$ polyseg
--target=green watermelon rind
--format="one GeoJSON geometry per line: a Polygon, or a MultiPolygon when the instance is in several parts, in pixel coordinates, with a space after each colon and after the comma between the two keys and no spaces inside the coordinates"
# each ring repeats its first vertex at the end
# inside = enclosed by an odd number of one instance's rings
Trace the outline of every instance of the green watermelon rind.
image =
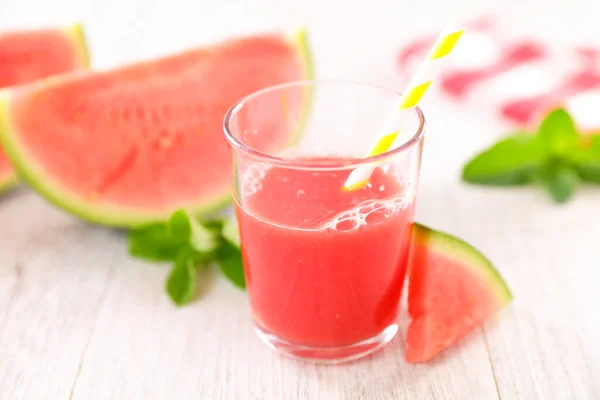
{"type": "MultiPolygon", "coordinates": [[[[136,209],[105,205],[89,207],[89,202],[76,195],[71,194],[68,189],[62,187],[44,172],[43,167],[30,155],[25,147],[20,144],[16,133],[17,129],[12,126],[9,109],[10,100],[12,93],[10,89],[0,90],[0,140],[7,154],[21,177],[25,179],[31,187],[52,203],[70,213],[91,222],[110,226],[132,228],[155,222],[161,222],[167,220],[172,210],[167,210],[155,212],[141,212],[136,209]]],[[[225,207],[231,203],[231,194],[229,189],[223,193],[219,193],[211,199],[206,199],[200,204],[185,205],[181,206],[194,215],[203,215],[225,207]]],[[[311,78],[312,70],[309,48],[306,39],[305,30],[301,30],[289,38],[290,42],[298,49],[298,55],[302,61],[306,78],[311,78]]],[[[36,84],[41,85],[51,85],[58,82],[61,78],[51,77],[36,84]]],[[[76,28],[70,31],[74,38],[83,38],[83,30],[76,28]]],[[[306,107],[309,107],[310,95],[306,107]]]]}
{"type": "Polygon", "coordinates": [[[67,37],[69,39],[74,43],[74,47],[78,54],[80,63],[80,67],[90,67],[90,59],[86,37],[85,31],[83,25],[79,23],[75,23],[64,27],[61,30],[67,37]]]}
{"type": "Polygon", "coordinates": [[[421,224],[415,223],[413,227],[413,239],[420,244],[425,245],[431,251],[441,253],[457,261],[486,281],[489,287],[494,293],[499,307],[502,307],[510,302],[513,298],[511,291],[500,274],[487,257],[468,243],[456,237],[446,233],[434,230],[421,224]]]}

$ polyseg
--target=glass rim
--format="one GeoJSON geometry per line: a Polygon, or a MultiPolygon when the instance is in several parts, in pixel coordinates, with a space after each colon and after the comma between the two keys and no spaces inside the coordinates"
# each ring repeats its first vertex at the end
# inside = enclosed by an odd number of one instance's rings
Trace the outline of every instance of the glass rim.
{"type": "Polygon", "coordinates": [[[311,160],[280,157],[260,151],[246,144],[230,131],[230,120],[236,111],[249,101],[269,93],[296,86],[314,86],[329,85],[352,86],[373,89],[400,97],[401,93],[388,88],[368,83],[345,80],[300,80],[269,86],[249,94],[234,103],[225,114],[223,121],[223,129],[228,143],[235,149],[241,150],[270,164],[300,169],[344,169],[355,168],[367,164],[383,161],[410,149],[420,141],[425,131],[426,123],[425,117],[420,107],[416,106],[410,111],[416,114],[419,121],[419,125],[414,134],[406,141],[399,146],[378,155],[361,158],[344,158],[332,160],[311,160]]]}

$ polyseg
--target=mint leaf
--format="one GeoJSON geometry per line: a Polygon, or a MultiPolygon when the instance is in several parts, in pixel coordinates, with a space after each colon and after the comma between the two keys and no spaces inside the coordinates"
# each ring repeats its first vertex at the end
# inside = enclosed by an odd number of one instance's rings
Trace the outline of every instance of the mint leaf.
{"type": "Polygon", "coordinates": [[[192,257],[196,266],[199,267],[203,267],[208,266],[210,262],[214,261],[218,256],[218,248],[211,251],[205,252],[199,252],[190,247],[190,249],[193,253],[192,257]]]}
{"type": "Polygon", "coordinates": [[[168,224],[168,231],[171,236],[179,240],[188,241],[192,248],[200,252],[208,252],[213,250],[217,247],[218,241],[218,234],[205,227],[192,217],[184,210],[177,210],[170,216],[168,224]]]}
{"type": "Polygon", "coordinates": [[[162,223],[158,223],[135,229],[130,231],[128,235],[129,253],[135,257],[153,261],[175,261],[181,250],[186,246],[187,241],[180,238],[171,237],[168,233],[166,224],[162,223]]]}
{"type": "Polygon", "coordinates": [[[557,203],[565,203],[573,196],[580,181],[600,184],[600,136],[581,136],[577,131],[573,118],[563,109],[555,109],[545,117],[535,135],[514,135],[503,140],[477,156],[464,167],[462,178],[469,183],[495,185],[519,185],[534,181],[541,185],[557,203]]]}
{"type": "Polygon", "coordinates": [[[171,216],[168,223],[159,223],[133,230],[129,234],[129,241],[130,253],[134,256],[157,261],[175,261],[164,286],[172,301],[178,306],[186,305],[192,301],[197,291],[197,269],[211,265],[215,260],[223,273],[236,287],[245,288],[244,273],[240,249],[223,237],[221,232],[226,231],[228,239],[234,241],[239,247],[239,238],[235,221],[226,221],[215,219],[201,223],[196,219],[192,217],[184,210],[177,210],[171,216]],[[227,222],[229,228],[224,228],[227,222]]]}
{"type": "Polygon", "coordinates": [[[173,302],[178,306],[182,306],[189,303],[194,297],[196,290],[196,273],[194,252],[189,249],[181,252],[168,276],[166,283],[166,291],[173,302]]]}
{"type": "Polygon", "coordinates": [[[556,163],[545,166],[536,175],[536,179],[539,184],[541,184],[556,203],[565,203],[572,197],[575,192],[580,179],[577,173],[572,167],[556,163]]]}
{"type": "Polygon", "coordinates": [[[497,143],[490,148],[479,154],[466,164],[462,173],[462,179],[467,183],[486,185],[518,185],[525,184],[531,181],[535,173],[544,163],[547,157],[547,151],[536,136],[523,133],[517,133],[497,143]]]}
{"type": "Polygon", "coordinates": [[[206,228],[214,232],[220,233],[223,228],[224,224],[224,220],[215,219],[211,219],[213,220],[209,220],[203,221],[202,225],[206,228]]]}
{"type": "Polygon", "coordinates": [[[556,109],[549,113],[542,122],[538,131],[538,135],[551,155],[558,157],[567,154],[577,147],[580,138],[578,134],[573,120],[569,114],[563,109],[556,109]]]}
{"type": "Polygon", "coordinates": [[[578,147],[569,153],[565,155],[565,159],[574,166],[583,181],[591,183],[600,184],[600,135],[591,135],[582,138],[578,147]]]}
{"type": "Polygon", "coordinates": [[[223,274],[236,286],[243,289],[246,287],[241,253],[240,249],[236,247],[227,241],[223,241],[218,252],[218,257],[216,260],[223,274]]]}
{"type": "Polygon", "coordinates": [[[542,137],[548,139],[552,139],[558,136],[577,136],[578,134],[573,120],[565,109],[560,108],[552,111],[543,119],[538,130],[538,134],[542,137]]]}
{"type": "Polygon", "coordinates": [[[238,229],[238,225],[235,217],[231,217],[227,219],[223,225],[222,232],[222,236],[229,242],[239,248],[240,246],[240,238],[238,229]]]}
{"type": "Polygon", "coordinates": [[[587,164],[579,165],[575,166],[575,170],[576,169],[581,179],[585,182],[597,184],[600,184],[600,163],[594,164],[587,164]]]}

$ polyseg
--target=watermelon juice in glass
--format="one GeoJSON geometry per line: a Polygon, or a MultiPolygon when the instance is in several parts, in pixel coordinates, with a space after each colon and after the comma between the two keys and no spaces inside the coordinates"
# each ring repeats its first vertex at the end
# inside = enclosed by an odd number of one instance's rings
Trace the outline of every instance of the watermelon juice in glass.
{"type": "Polygon", "coordinates": [[[400,298],[406,272],[423,139],[424,117],[418,108],[412,112],[400,135],[403,140],[395,150],[367,159],[361,157],[372,144],[386,118],[398,101],[399,94],[369,85],[332,82],[297,82],[264,89],[241,100],[227,113],[224,123],[225,135],[232,149],[235,181],[233,191],[240,234],[243,260],[251,308],[258,336],[276,351],[314,362],[329,363],[351,360],[373,352],[391,340],[396,333],[400,298]],[[352,170],[367,164],[376,166],[367,185],[350,191],[344,189],[344,183],[352,170]]]}

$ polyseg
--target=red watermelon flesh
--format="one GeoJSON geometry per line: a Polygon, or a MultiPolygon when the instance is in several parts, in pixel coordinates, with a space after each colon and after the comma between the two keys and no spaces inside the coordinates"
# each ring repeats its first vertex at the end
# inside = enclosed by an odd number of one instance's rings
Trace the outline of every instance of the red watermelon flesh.
{"type": "Polygon", "coordinates": [[[512,296],[505,282],[492,265],[481,253],[465,242],[450,235],[432,230],[416,223],[413,228],[413,239],[409,275],[408,311],[411,320],[406,337],[406,360],[410,362],[423,362],[429,360],[454,343],[495,314],[512,300],[512,296]]]}
{"type": "MultiPolygon", "coordinates": [[[[183,207],[193,212],[206,211],[228,201],[231,182],[231,156],[222,131],[222,121],[226,110],[243,97],[264,87],[310,77],[304,34],[292,35],[270,34],[234,39],[207,48],[190,51],[150,62],[144,62],[110,71],[73,74],[40,82],[8,92],[0,102],[0,135],[13,161],[33,187],[59,206],[86,219],[101,223],[120,226],[131,226],[166,219],[172,210],[183,207]]],[[[292,133],[273,125],[270,130],[261,132],[258,145],[264,148],[289,140],[292,133]]],[[[309,94],[297,93],[307,99],[309,94]]],[[[306,101],[296,101],[304,106],[306,101]]]]}
{"type": "MultiPolygon", "coordinates": [[[[27,83],[53,75],[60,74],[88,66],[88,59],[82,26],[77,24],[63,28],[8,32],[0,35],[0,88],[8,87],[27,83]]],[[[16,180],[16,175],[5,153],[0,148],[0,190],[12,185],[16,180]]]]}

